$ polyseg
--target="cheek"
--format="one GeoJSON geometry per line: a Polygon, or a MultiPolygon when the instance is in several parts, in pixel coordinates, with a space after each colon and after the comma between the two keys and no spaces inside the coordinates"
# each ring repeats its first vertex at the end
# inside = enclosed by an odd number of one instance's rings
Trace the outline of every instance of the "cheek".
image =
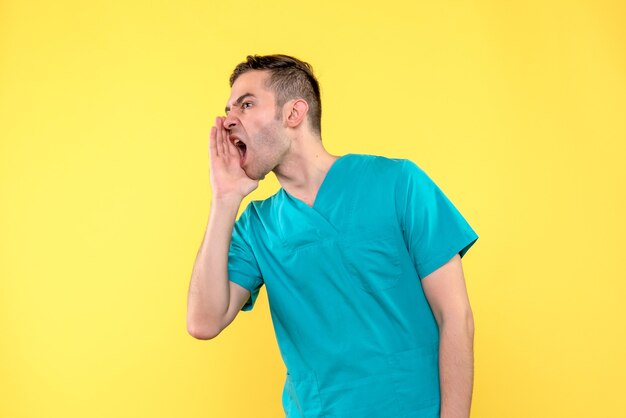
{"type": "Polygon", "coordinates": [[[263,146],[274,145],[277,141],[277,133],[276,129],[272,126],[265,126],[259,130],[257,137],[259,145],[263,146]]]}

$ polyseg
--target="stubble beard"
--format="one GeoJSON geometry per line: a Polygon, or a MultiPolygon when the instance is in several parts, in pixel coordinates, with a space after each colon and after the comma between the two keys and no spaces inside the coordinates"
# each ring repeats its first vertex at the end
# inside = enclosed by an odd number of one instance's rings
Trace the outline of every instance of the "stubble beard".
{"type": "Polygon", "coordinates": [[[263,180],[268,173],[274,170],[277,166],[281,164],[283,159],[290,147],[290,144],[287,138],[281,136],[277,125],[278,121],[275,120],[263,128],[257,134],[254,142],[257,146],[255,148],[258,153],[255,157],[255,161],[250,161],[249,165],[251,165],[245,173],[252,179],[259,180],[263,180]]]}

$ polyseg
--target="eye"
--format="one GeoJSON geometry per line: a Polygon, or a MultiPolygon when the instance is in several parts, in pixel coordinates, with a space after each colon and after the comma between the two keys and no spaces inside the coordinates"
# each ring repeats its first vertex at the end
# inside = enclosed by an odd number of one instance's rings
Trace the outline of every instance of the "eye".
{"type": "Polygon", "coordinates": [[[252,106],[252,103],[250,102],[243,102],[241,106],[243,108],[241,109],[246,109],[252,106]]]}

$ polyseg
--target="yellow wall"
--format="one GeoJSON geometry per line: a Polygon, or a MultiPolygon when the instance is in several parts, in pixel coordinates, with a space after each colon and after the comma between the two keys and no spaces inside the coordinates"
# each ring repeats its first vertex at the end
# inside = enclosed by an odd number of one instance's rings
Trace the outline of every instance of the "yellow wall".
{"type": "MultiPolygon", "coordinates": [[[[215,341],[195,341],[185,329],[186,295],[191,269],[206,226],[210,198],[207,145],[209,128],[226,103],[230,70],[249,53],[288,53],[312,63],[323,86],[323,140],[332,154],[365,153],[410,158],[423,167],[448,195],[481,237],[463,261],[476,324],[473,417],[625,417],[626,281],[622,259],[625,247],[626,38],[625,7],[621,1],[438,2],[430,1],[341,2],[245,1],[0,1],[0,418],[78,417],[278,417],[281,413],[280,396],[285,372],[274,337],[264,289],[255,310],[241,314],[215,341]]],[[[250,197],[258,199],[273,193],[278,184],[272,176],[250,197]]]]}

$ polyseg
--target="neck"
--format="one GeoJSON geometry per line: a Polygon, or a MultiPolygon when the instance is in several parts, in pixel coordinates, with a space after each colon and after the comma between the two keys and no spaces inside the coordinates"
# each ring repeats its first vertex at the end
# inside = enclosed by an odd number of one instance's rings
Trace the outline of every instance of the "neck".
{"type": "Polygon", "coordinates": [[[280,165],[273,170],[277,178],[284,190],[291,195],[312,206],[320,186],[326,176],[326,174],[334,162],[339,157],[330,154],[325,150],[319,137],[312,136],[295,139],[292,143],[290,151],[284,158],[280,165]]]}

